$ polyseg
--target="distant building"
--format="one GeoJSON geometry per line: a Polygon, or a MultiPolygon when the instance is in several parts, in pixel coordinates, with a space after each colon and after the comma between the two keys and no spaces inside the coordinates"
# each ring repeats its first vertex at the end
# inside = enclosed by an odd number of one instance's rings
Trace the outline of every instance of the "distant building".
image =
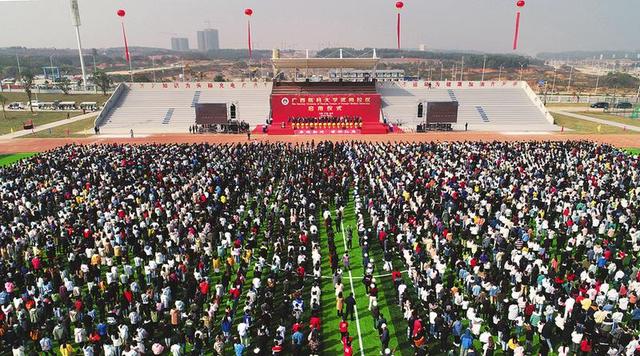
{"type": "Polygon", "coordinates": [[[203,51],[215,50],[219,49],[219,37],[217,29],[207,29],[197,32],[198,50],[203,51]]]}
{"type": "Polygon", "coordinates": [[[423,44],[420,44],[419,47],[419,51],[426,51],[427,49],[427,45],[423,44]]]}
{"type": "Polygon", "coordinates": [[[190,49],[189,46],[189,42],[188,38],[171,38],[171,49],[175,51],[187,51],[190,49]]]}
{"type": "Polygon", "coordinates": [[[338,71],[330,71],[329,75],[330,79],[334,80],[338,80],[341,78],[347,81],[353,81],[358,82],[367,81],[373,79],[380,81],[397,81],[404,80],[405,76],[404,70],[376,70],[372,78],[372,70],[352,70],[344,71],[341,73],[338,71]]]}

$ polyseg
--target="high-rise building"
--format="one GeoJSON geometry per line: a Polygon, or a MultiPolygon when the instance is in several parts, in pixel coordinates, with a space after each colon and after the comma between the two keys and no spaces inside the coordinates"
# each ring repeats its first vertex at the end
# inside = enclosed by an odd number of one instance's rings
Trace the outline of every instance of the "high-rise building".
{"type": "Polygon", "coordinates": [[[171,49],[175,51],[188,51],[189,49],[189,42],[188,38],[177,38],[173,37],[175,38],[171,38],[171,49]]]}
{"type": "Polygon", "coordinates": [[[198,50],[203,51],[215,50],[219,49],[219,44],[218,29],[205,29],[202,31],[198,31],[197,34],[198,50]]]}

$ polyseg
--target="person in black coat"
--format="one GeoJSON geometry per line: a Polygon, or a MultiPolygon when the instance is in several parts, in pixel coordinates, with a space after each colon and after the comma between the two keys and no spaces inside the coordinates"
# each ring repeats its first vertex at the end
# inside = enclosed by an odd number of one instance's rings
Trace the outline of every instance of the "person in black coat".
{"type": "Polygon", "coordinates": [[[354,299],[353,293],[350,293],[348,297],[344,300],[345,306],[345,319],[350,318],[351,321],[355,320],[354,319],[354,313],[356,302],[355,297],[354,299]]]}

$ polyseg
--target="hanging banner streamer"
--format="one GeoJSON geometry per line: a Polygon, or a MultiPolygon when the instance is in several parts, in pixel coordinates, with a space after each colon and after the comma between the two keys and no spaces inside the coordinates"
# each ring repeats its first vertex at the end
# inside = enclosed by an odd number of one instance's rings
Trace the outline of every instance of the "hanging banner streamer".
{"type": "Polygon", "coordinates": [[[397,27],[396,25],[397,33],[397,48],[400,49],[401,45],[401,17],[400,10],[404,7],[404,3],[402,1],[398,1],[394,4],[398,12],[397,15],[397,27]]]}
{"type": "Polygon", "coordinates": [[[251,32],[250,17],[252,16],[253,12],[252,8],[248,8],[244,10],[244,14],[248,17],[247,23],[248,39],[248,47],[249,59],[253,58],[252,57],[252,51],[251,36],[251,32]]]}
{"type": "MultiPolygon", "coordinates": [[[[519,32],[520,22],[521,12],[518,10],[516,13],[516,18],[515,29],[513,45],[513,50],[516,50],[518,46],[519,32]]],[[[522,8],[526,5],[524,0],[521,0],[517,1],[516,5],[518,8],[522,8]]]]}
{"type": "Polygon", "coordinates": [[[123,33],[125,52],[125,57],[127,62],[130,62],[130,57],[127,40],[125,28],[124,23],[124,18],[126,14],[125,10],[121,9],[117,10],[117,14],[121,19],[122,33],[123,33]]]}

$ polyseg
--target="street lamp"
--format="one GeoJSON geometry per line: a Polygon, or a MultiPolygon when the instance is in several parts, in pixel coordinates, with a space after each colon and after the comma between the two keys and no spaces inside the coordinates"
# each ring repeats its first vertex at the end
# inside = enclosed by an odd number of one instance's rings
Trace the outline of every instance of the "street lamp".
{"type": "Polygon", "coordinates": [[[499,67],[499,76],[498,81],[501,81],[501,74],[503,66],[501,64],[499,67]]]}
{"type": "Polygon", "coordinates": [[[486,60],[487,58],[485,54],[484,56],[483,63],[483,67],[482,72],[481,81],[484,81],[485,73],[486,64],[486,60]]]}
{"type": "Polygon", "coordinates": [[[573,70],[573,66],[571,66],[570,74],[569,78],[568,83],[567,91],[569,91],[571,86],[572,74],[573,70]]]}
{"type": "Polygon", "coordinates": [[[76,32],[76,37],[79,55],[81,68],[82,78],[82,83],[85,90],[86,90],[86,75],[83,55],[79,28],[81,24],[78,4],[78,0],[71,0],[72,23],[75,28],[76,32]]]}
{"type": "Polygon", "coordinates": [[[523,68],[525,64],[523,63],[519,63],[520,65],[520,70],[519,81],[522,81],[523,72],[523,68]]]}

